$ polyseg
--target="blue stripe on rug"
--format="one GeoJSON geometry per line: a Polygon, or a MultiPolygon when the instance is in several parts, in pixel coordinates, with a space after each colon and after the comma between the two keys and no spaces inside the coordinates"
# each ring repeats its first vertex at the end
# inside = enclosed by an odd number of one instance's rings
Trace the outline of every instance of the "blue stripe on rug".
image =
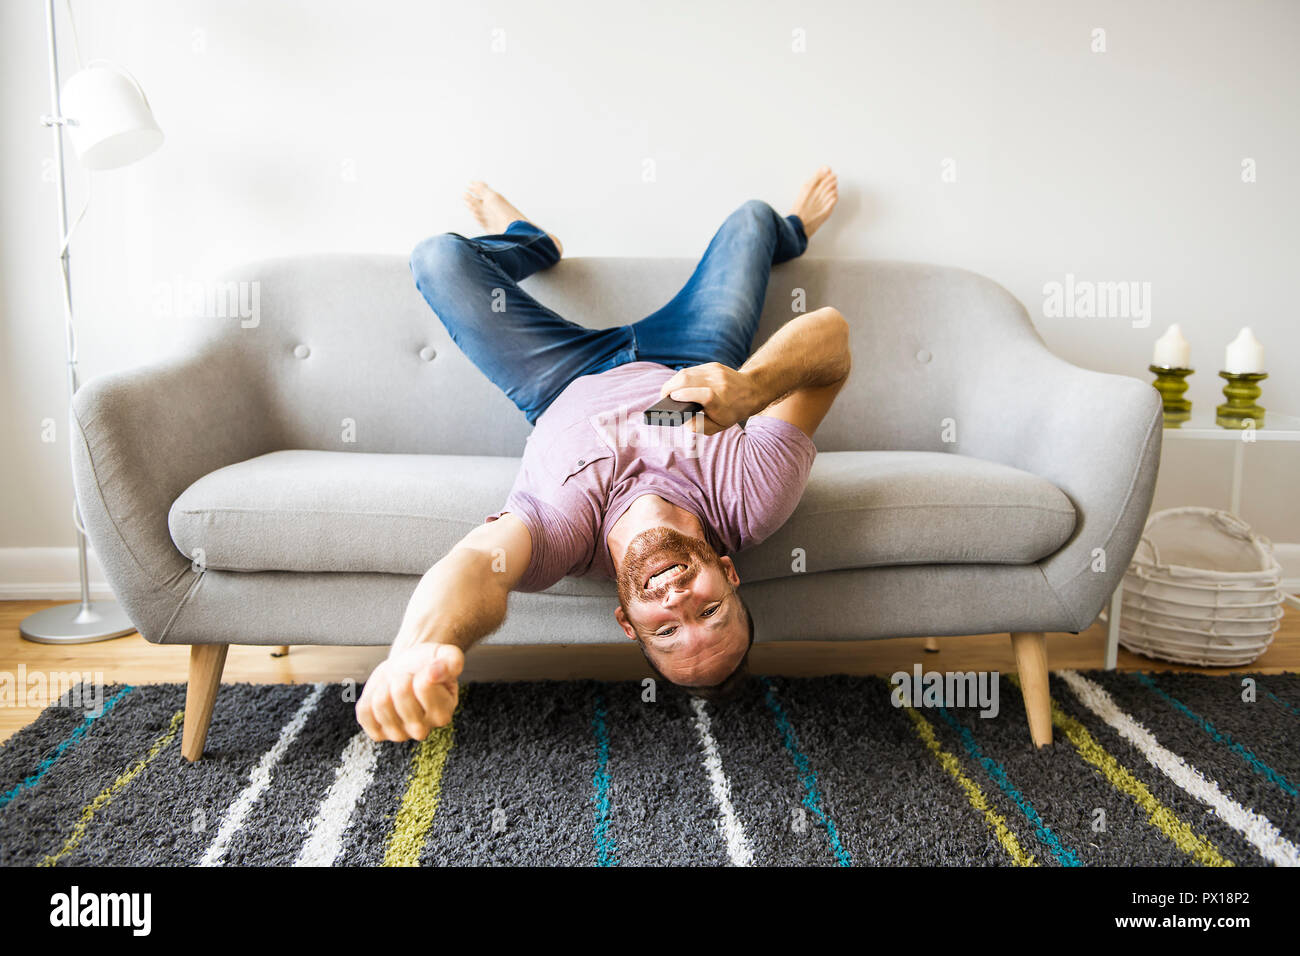
{"type": "Polygon", "coordinates": [[[807,757],[801,752],[794,729],[780,704],[776,699],[774,688],[770,680],[764,678],[766,704],[772,713],[786,749],[792,759],[805,792],[802,802],[825,827],[830,843],[830,848],[839,866],[847,867],[852,865],[851,855],[841,844],[835,824],[823,807],[816,773],[807,757]]]}
{"type": "Polygon", "coordinates": [[[1285,710],[1294,716],[1300,717],[1300,710],[1293,705],[1279,697],[1271,691],[1266,691],[1268,697],[1280,705],[1285,710]]]}
{"type": "Polygon", "coordinates": [[[1272,768],[1246,747],[1235,740],[1227,732],[1218,730],[1210,720],[1195,713],[1183,703],[1158,686],[1149,675],[1135,672],[1132,676],[1145,687],[1152,691],[1204,730],[1212,739],[1221,744],[1237,755],[1258,773],[1268,779],[1289,795],[1295,797],[1300,794],[1285,776],[1272,768]]]}
{"type": "Polygon", "coordinates": [[[1073,851],[1063,845],[1059,838],[1043,820],[1031,803],[1011,782],[1000,762],[984,754],[968,728],[959,724],[945,707],[939,707],[939,713],[952,729],[958,733],[968,754],[982,766],[988,776],[1017,806],[1034,827],[1037,838],[1046,845],[1061,865],[1070,867],[1083,866],[1082,862],[1073,851]]]}
{"type": "Polygon", "coordinates": [[[78,743],[96,720],[105,715],[125,696],[135,689],[132,685],[127,685],[105,703],[102,709],[97,714],[86,716],[81,724],[74,728],[70,735],[58,745],[51,755],[43,760],[33,773],[4,794],[0,794],[0,808],[6,806],[23,791],[33,786],[51,769],[61,756],[78,743]]]}
{"type": "Polygon", "coordinates": [[[609,835],[610,817],[610,803],[609,794],[610,778],[607,770],[609,753],[609,736],[606,721],[606,713],[603,695],[597,693],[594,703],[594,712],[592,724],[597,744],[597,764],[593,778],[595,813],[593,833],[597,856],[597,866],[618,866],[616,841],[609,835]]]}

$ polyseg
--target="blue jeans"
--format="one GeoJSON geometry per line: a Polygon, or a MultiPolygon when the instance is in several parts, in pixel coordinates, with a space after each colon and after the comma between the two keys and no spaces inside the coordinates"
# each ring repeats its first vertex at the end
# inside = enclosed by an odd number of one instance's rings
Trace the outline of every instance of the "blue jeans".
{"type": "Polygon", "coordinates": [[[526,277],[559,261],[559,251],[546,233],[523,219],[512,222],[502,234],[468,238],[455,233],[438,234],[418,243],[409,262],[418,289],[465,355],[522,410],[532,424],[573,379],[636,361],[654,362],[677,369],[716,361],[737,369],[747,359],[761,315],[771,266],[802,254],[808,245],[802,222],[796,215],[782,217],[767,203],[751,199],[730,215],[718,230],[686,285],[664,307],[632,324],[592,330],[568,321],[533,298],[517,284],[526,277]]]}

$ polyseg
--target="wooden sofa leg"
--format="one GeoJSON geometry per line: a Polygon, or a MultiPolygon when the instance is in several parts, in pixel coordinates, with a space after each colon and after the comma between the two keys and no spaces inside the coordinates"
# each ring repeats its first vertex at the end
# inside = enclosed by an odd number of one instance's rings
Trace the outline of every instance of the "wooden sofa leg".
{"type": "Polygon", "coordinates": [[[928,637],[924,639],[923,646],[924,651],[928,653],[936,653],[940,651],[939,643],[935,637],[928,637]]]}
{"type": "Polygon", "coordinates": [[[291,647],[287,645],[280,645],[272,652],[271,656],[277,658],[288,656],[291,647]]]}
{"type": "Polygon", "coordinates": [[[1052,744],[1052,730],[1045,634],[1041,632],[1011,632],[1011,639],[1032,741],[1039,748],[1052,744]]]}
{"type": "Polygon", "coordinates": [[[196,761],[202,755],[229,646],[225,644],[200,644],[191,646],[191,651],[182,742],[182,755],[190,762],[196,761]]]}

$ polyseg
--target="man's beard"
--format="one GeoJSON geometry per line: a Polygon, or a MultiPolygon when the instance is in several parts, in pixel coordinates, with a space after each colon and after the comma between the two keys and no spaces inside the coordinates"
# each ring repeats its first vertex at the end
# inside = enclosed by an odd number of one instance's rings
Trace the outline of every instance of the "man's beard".
{"type": "Polygon", "coordinates": [[[718,556],[704,540],[684,534],[669,526],[658,526],[641,532],[629,542],[616,582],[620,600],[626,613],[633,602],[651,602],[662,598],[666,586],[671,583],[681,585],[689,582],[709,567],[720,567],[718,556]],[[647,577],[674,563],[684,564],[686,569],[655,589],[646,589],[645,584],[647,577]]]}

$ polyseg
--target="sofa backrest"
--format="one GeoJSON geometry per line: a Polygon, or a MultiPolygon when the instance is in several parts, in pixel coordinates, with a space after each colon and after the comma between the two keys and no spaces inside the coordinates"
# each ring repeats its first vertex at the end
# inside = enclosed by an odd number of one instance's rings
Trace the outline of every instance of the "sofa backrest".
{"type": "MultiPolygon", "coordinates": [[[[405,257],[393,255],[317,255],[259,261],[227,274],[213,299],[241,295],[245,310],[217,309],[230,317],[196,323],[194,346],[234,351],[262,390],[267,415],[274,420],[281,447],[377,452],[518,455],[531,428],[516,407],[464,357],[416,289],[405,257]]],[[[802,257],[774,268],[755,349],[795,313],[830,305],[840,309],[853,326],[854,367],[850,380],[815,439],[820,450],[883,449],[947,450],[942,423],[957,416],[964,370],[993,361],[1015,340],[1039,340],[1020,303],[991,280],[954,268],[867,260],[802,257]]],[[[523,282],[523,287],[566,318],[591,328],[633,322],[662,306],[686,281],[696,263],[690,259],[572,258],[523,282]]]]}

